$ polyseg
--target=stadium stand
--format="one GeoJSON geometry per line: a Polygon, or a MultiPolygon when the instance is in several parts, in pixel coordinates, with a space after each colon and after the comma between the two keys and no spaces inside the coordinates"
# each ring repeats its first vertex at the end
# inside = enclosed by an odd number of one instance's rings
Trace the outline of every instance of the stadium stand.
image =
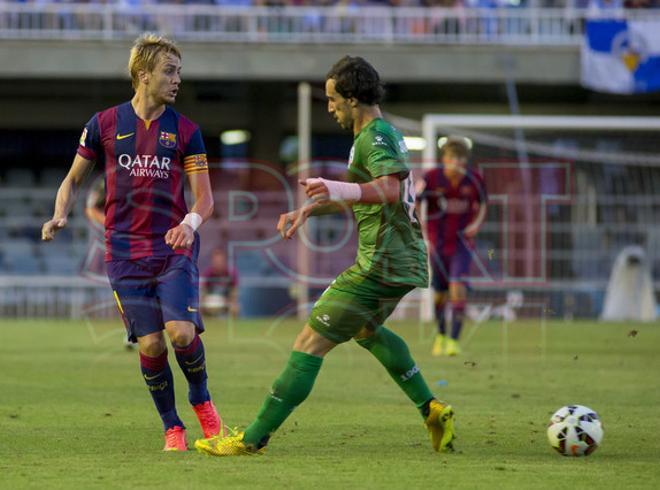
{"type": "Polygon", "coordinates": [[[121,0],[106,2],[5,2],[0,12],[0,30],[4,38],[31,39],[127,39],[142,31],[151,30],[175,35],[179,40],[261,43],[324,42],[331,41],[341,43],[387,40],[399,43],[434,42],[471,43],[520,43],[523,39],[532,44],[577,44],[581,38],[585,18],[616,10],[651,9],[660,6],[660,0],[631,0],[624,2],[601,0],[544,0],[539,2],[527,0],[404,0],[375,1],[273,0],[201,0],[156,2],[135,0],[121,0]]]}

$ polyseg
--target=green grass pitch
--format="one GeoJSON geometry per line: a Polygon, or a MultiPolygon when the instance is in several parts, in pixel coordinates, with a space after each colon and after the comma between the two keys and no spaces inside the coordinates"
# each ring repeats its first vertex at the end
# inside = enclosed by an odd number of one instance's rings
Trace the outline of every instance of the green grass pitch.
{"type": "MultiPolygon", "coordinates": [[[[660,480],[660,326],[558,322],[522,321],[506,326],[496,322],[466,327],[464,355],[451,359],[430,357],[431,326],[394,322],[389,326],[407,340],[425,377],[438,397],[451,402],[457,411],[458,437],[455,454],[433,454],[419,415],[377,362],[355,344],[340,346],[327,357],[310,398],[296,410],[273,439],[265,457],[215,459],[195,453],[162,453],[162,427],[139,374],[137,353],[124,350],[119,322],[25,321],[0,321],[0,488],[280,488],[478,488],[659,488],[660,480]],[[565,458],[555,453],[547,443],[545,430],[550,414],[564,404],[581,403],[598,411],[604,423],[604,444],[589,458],[565,458]]],[[[282,368],[300,323],[292,320],[238,321],[209,321],[204,335],[212,394],[227,424],[243,426],[253,418],[273,380],[282,368]]],[[[170,352],[176,385],[179,411],[188,428],[190,444],[201,433],[187,401],[185,381],[170,352]]]]}

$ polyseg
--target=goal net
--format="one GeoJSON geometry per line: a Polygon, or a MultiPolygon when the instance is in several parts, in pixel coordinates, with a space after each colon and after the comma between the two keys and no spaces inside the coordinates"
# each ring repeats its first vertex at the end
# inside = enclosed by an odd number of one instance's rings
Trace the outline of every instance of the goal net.
{"type": "MultiPolygon", "coordinates": [[[[525,314],[525,304],[543,305],[544,314],[551,317],[600,317],[603,311],[606,291],[616,257],[627,247],[636,245],[644,254],[651,280],[647,281],[653,297],[660,289],[660,147],[657,136],[660,129],[660,118],[620,117],[444,115],[428,114],[422,120],[423,151],[419,156],[417,175],[439,164],[439,144],[448,136],[465,137],[472,146],[471,164],[483,174],[489,198],[487,219],[479,234],[470,276],[471,297],[482,304],[507,305],[507,293],[519,292],[525,298],[519,313],[525,314]]],[[[422,294],[421,313],[427,320],[431,315],[431,292],[422,294]]],[[[538,314],[538,308],[526,314],[538,314]]]]}

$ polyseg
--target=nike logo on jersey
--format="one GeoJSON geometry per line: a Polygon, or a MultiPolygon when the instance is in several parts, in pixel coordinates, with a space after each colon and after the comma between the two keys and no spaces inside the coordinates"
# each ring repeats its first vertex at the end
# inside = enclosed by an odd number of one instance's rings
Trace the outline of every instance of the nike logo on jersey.
{"type": "Polygon", "coordinates": [[[187,308],[188,313],[189,312],[196,312],[199,310],[194,308],[193,308],[189,306],[187,308]]]}
{"type": "Polygon", "coordinates": [[[123,135],[118,133],[116,136],[117,141],[118,140],[122,140],[132,136],[136,133],[132,132],[123,135]]]}

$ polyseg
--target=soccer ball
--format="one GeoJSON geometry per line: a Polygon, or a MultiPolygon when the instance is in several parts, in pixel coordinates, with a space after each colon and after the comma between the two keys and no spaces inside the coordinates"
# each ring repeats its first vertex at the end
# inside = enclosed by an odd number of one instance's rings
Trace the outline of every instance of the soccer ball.
{"type": "Polygon", "coordinates": [[[587,456],[594,452],[601,442],[603,437],[603,428],[598,414],[590,408],[579,405],[570,405],[561,408],[552,415],[547,431],[548,438],[551,446],[561,454],[565,456],[587,456]]]}

